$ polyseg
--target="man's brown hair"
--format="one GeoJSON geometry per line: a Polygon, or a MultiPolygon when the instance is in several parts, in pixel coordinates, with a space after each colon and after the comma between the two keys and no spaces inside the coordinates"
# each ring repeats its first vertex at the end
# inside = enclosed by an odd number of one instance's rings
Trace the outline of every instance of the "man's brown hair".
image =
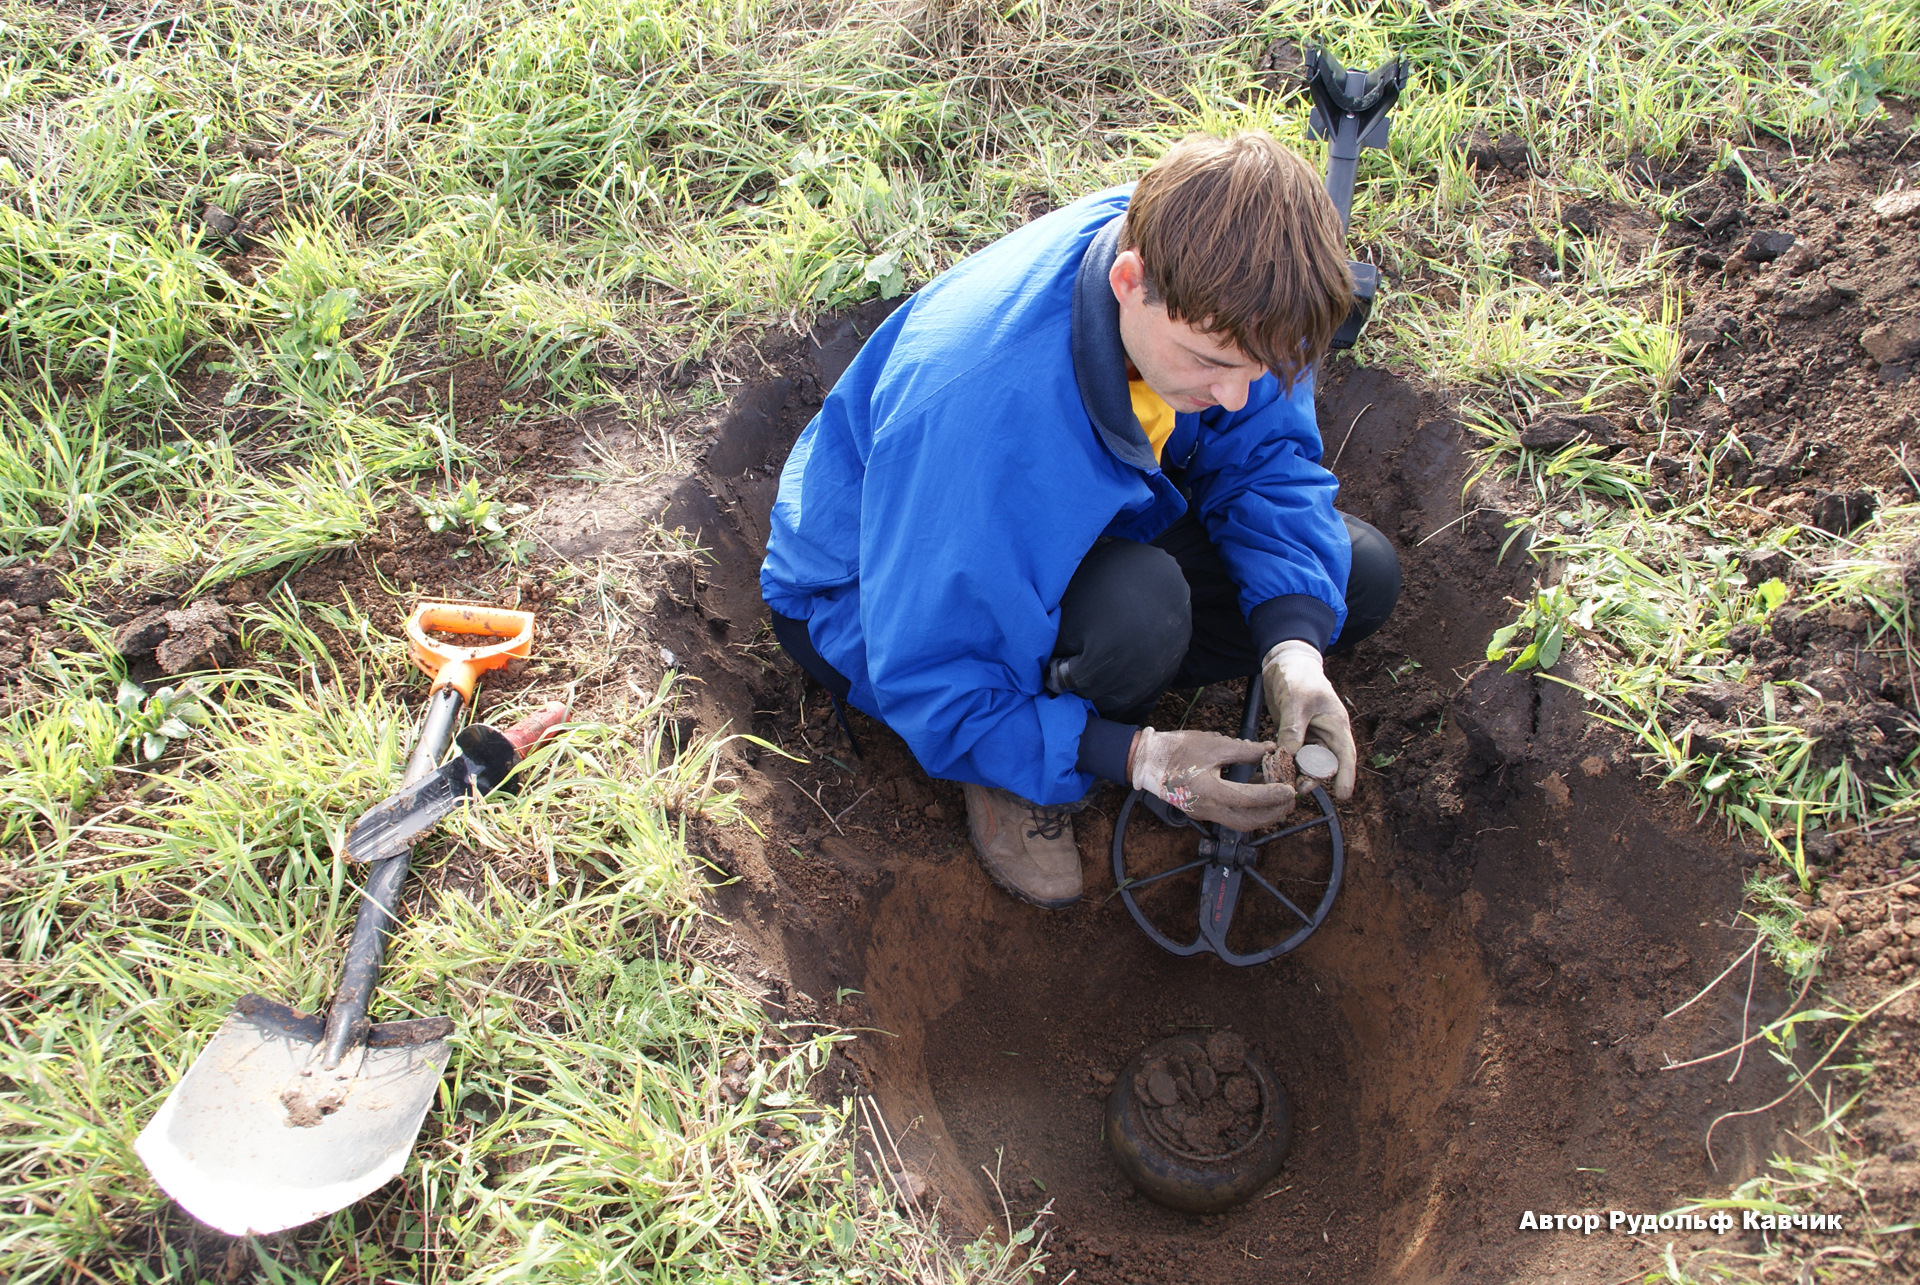
{"type": "Polygon", "coordinates": [[[1148,301],[1166,306],[1170,317],[1225,340],[1272,371],[1286,389],[1321,357],[1354,303],[1339,213],[1307,163],[1263,132],[1248,131],[1225,139],[1197,133],[1178,142],[1137,182],[1120,235],[1120,250],[1136,249],[1144,262],[1148,301]]]}

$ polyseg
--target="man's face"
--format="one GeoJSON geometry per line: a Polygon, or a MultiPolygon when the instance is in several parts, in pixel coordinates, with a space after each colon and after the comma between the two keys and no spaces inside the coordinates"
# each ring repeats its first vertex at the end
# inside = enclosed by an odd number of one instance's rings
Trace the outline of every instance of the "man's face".
{"type": "Polygon", "coordinates": [[[1266,368],[1218,336],[1207,335],[1185,322],[1172,320],[1163,304],[1148,303],[1143,261],[1136,250],[1121,251],[1110,270],[1110,282],[1119,305],[1121,338],[1129,361],[1140,378],[1178,413],[1193,413],[1218,405],[1235,412],[1246,404],[1250,383],[1267,374],[1266,368]]]}

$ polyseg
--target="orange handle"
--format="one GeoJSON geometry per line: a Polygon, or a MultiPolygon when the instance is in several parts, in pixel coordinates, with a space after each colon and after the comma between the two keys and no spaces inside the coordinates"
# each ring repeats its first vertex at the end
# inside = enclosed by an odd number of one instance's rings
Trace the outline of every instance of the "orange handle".
{"type": "Polygon", "coordinates": [[[412,661],[433,679],[433,691],[451,685],[470,701],[480,674],[505,665],[509,660],[529,657],[534,631],[534,615],[528,612],[500,608],[442,603],[421,603],[405,623],[412,661]],[[458,647],[428,639],[426,631],[430,629],[445,633],[503,638],[503,642],[481,647],[458,647]]]}

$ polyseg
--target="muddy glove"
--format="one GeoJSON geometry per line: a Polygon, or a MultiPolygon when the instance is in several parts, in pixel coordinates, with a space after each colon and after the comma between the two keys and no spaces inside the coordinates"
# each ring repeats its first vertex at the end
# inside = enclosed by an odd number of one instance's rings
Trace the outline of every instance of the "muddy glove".
{"type": "Polygon", "coordinates": [[[1338,762],[1333,794],[1343,801],[1351,796],[1356,776],[1356,753],[1347,710],[1324,673],[1320,649],[1302,639],[1280,642],[1267,653],[1261,665],[1266,705],[1274,720],[1279,747],[1297,753],[1310,735],[1333,752],[1338,762]]]}
{"type": "Polygon", "coordinates": [[[1246,833],[1276,824],[1293,809],[1295,789],[1288,784],[1245,784],[1224,780],[1221,769],[1236,763],[1257,763],[1273,748],[1272,743],[1247,742],[1211,732],[1193,731],[1160,732],[1145,726],[1136,735],[1129,758],[1131,785],[1146,791],[1197,820],[1215,822],[1246,833]]]}

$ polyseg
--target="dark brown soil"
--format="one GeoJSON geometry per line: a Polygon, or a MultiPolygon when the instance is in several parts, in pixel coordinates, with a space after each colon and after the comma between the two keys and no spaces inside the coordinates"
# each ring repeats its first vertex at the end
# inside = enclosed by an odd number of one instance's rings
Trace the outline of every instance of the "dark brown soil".
{"type": "MultiPolygon", "coordinates": [[[[1389,627],[1332,670],[1358,712],[1369,770],[1343,815],[1348,881],[1325,927],[1293,956],[1253,971],[1164,955],[1144,941],[1113,897],[1106,855],[1122,792],[1102,791],[1075,823],[1090,882],[1083,905],[1048,915],[1005,898],[971,862],[957,789],[926,779],[885,729],[856,716],[863,760],[763,634],[703,675],[708,695],[814,767],[760,759],[757,804],[770,830],[705,835],[709,853],[740,880],[720,897],[779,981],[769,1001],[789,1016],[876,1027],[853,1051],[861,1075],[962,1232],[993,1226],[1003,1198],[1017,1217],[1049,1208],[1059,1227],[1051,1274],[1089,1281],[1616,1280],[1652,1266],[1663,1243],[1757,1250],[1754,1237],[1559,1237],[1517,1231],[1522,1211],[1664,1210],[1751,1177],[1776,1150],[1794,1150],[1792,1111],[1732,1118],[1703,1140],[1716,1117],[1765,1105],[1785,1087],[1778,1064],[1750,1059],[1730,1085],[1727,1064],[1665,1069],[1728,1045],[1784,1009],[1788,998],[1762,969],[1753,988],[1725,984],[1669,1019],[1752,941],[1738,917],[1743,876],[1759,856],[1698,824],[1679,797],[1641,780],[1629,745],[1591,718],[1567,687],[1483,664],[1484,642],[1536,574],[1525,559],[1496,560],[1506,533],[1498,492],[1476,517],[1460,521],[1469,446],[1446,401],[1385,371],[1333,363],[1320,391],[1322,424],[1351,426],[1339,463],[1343,504],[1398,538],[1408,592],[1389,627]],[[1285,1174],[1246,1207],[1206,1221],[1162,1210],[1133,1194],[1098,1142],[1103,1100],[1129,1057],[1155,1039],[1241,1030],[1268,1055],[1294,1101],[1296,1141],[1285,1174]]],[[[803,352],[785,368],[788,389],[742,400],[750,424],[779,420],[762,451],[731,452],[701,514],[737,545],[694,597],[728,604],[747,596],[778,460],[810,409],[803,352]]],[[[1867,683],[1834,713],[1841,727],[1899,711],[1898,727],[1833,738],[1867,770],[1910,752],[1911,673],[1882,646],[1876,678],[1859,623],[1788,612],[1759,641],[1804,667],[1846,633],[1867,683]]],[[[1886,1148],[1864,1171],[1883,1205],[1915,1191],[1912,1060],[1901,1041],[1912,1014],[1894,1017],[1861,1140],[1886,1148]]],[[[1831,417],[1850,427],[1782,484],[1819,513],[1821,496],[1879,488],[1885,502],[1904,501],[1870,431],[1899,413],[1872,396],[1831,417]]],[[[1686,425],[1722,358],[1749,369],[1852,344],[1872,318],[1841,309],[1695,356],[1674,419],[1686,425]]],[[[1874,928],[1842,952],[1891,977],[1913,966],[1902,897],[1867,893],[1837,911],[1874,928]]],[[[1883,881],[1908,851],[1898,836],[1834,836],[1838,884],[1883,881]]],[[[1173,692],[1155,719],[1231,730],[1239,691],[1173,692]]],[[[1867,393],[1912,397],[1901,383],[1874,382],[1867,393]]],[[[1668,476],[1675,499],[1686,493],[1687,466],[1668,476]]],[[[1720,278],[1695,279],[1709,308],[1720,278]]],[[[1825,441],[1817,410],[1803,439],[1825,441]]]]}
{"type": "MultiPolygon", "coordinates": [[[[1675,401],[1673,420],[1690,435],[1685,445],[1735,484],[1752,489],[1747,510],[1755,531],[1791,520],[1845,537],[1877,510],[1917,500],[1920,334],[1920,213],[1880,199],[1913,186],[1913,118],[1896,106],[1892,120],[1823,163],[1794,170],[1772,157],[1767,182],[1791,199],[1771,205],[1725,174],[1703,183],[1689,198],[1690,220],[1674,238],[1690,271],[1686,380],[1675,401]]],[[[1845,759],[1862,779],[1878,780],[1890,766],[1911,771],[1920,730],[1920,674],[1903,638],[1859,610],[1807,611],[1790,602],[1764,632],[1750,631],[1733,642],[1758,663],[1748,684],[1704,688],[1684,714],[1704,737],[1758,704],[1759,679],[1802,681],[1819,694],[1801,724],[1820,738],[1814,762],[1826,769],[1845,759]]],[[[1915,937],[1920,831],[1901,817],[1879,826],[1810,833],[1805,848],[1820,879],[1799,932],[1831,944],[1823,985],[1860,1010],[1890,998],[1920,973],[1915,937]]],[[[1859,1038],[1876,1071],[1866,1097],[1849,1118],[1851,1140],[1866,1162],[1856,1175],[1859,1196],[1829,1188],[1821,1208],[1858,1218],[1864,1207],[1908,1211],[1920,1207],[1920,1066],[1913,1047],[1920,1009],[1912,994],[1893,1000],[1859,1038]]],[[[1805,567],[1779,554],[1750,564],[1750,572],[1803,584],[1805,567]]],[[[1908,602],[1920,602],[1920,547],[1904,557],[1908,602]]],[[[1920,1267],[1911,1252],[1889,1263],[1889,1278],[1911,1279],[1920,1267]]],[[[1669,470],[1674,491],[1685,495],[1695,468],[1669,470]]]]}
{"type": "MultiPolygon", "coordinates": [[[[1401,774],[1366,773],[1344,820],[1348,881],[1322,930],[1285,960],[1254,970],[1169,956],[1146,942],[1114,896],[1107,855],[1123,792],[1106,788],[1074,819],[1090,885],[1082,905],[1048,914],[997,891],[970,857],[958,789],[926,778],[887,730],[856,715],[862,759],[769,639],[689,653],[715,720],[752,712],[754,732],[811,761],[803,767],[762,754],[745,778],[764,837],[741,828],[702,835],[706,853],[739,880],[718,897],[776,980],[768,1003],[785,1017],[867,1027],[853,1062],[958,1231],[993,1227],[1003,1198],[1018,1218],[1050,1207],[1059,1228],[1052,1274],[1095,1282],[1419,1279],[1521,1279],[1546,1262],[1596,1274],[1635,1261],[1632,1242],[1536,1239],[1515,1233],[1524,1209],[1664,1208],[1758,1170],[1780,1121],[1737,1120],[1716,1133],[1717,1173],[1699,1142],[1714,1115],[1767,1102],[1783,1084],[1775,1067],[1750,1065],[1732,1087],[1710,1069],[1658,1070],[1739,1038],[1745,989],[1721,988],[1671,1021],[1662,1021],[1740,951],[1741,853],[1693,824],[1681,802],[1638,781],[1627,753],[1554,684],[1487,670],[1480,652],[1531,569],[1493,564],[1491,531],[1457,521],[1468,448],[1446,405],[1387,372],[1337,364],[1322,387],[1322,422],[1358,422],[1343,458],[1344,503],[1400,537],[1409,593],[1385,632],[1333,668],[1381,752],[1381,725],[1412,764],[1401,774]],[[1246,1207],[1206,1220],[1162,1210],[1134,1194],[1099,1142],[1103,1104],[1116,1076],[1141,1047],[1174,1034],[1198,1038],[1232,1027],[1264,1053],[1292,1098],[1296,1137],[1285,1175],[1246,1207]]],[[[665,636],[697,648],[702,625],[751,594],[762,527],[752,464],[741,482],[716,481],[702,542],[728,547],[665,636]]],[[[1172,692],[1154,720],[1226,730],[1239,723],[1241,691],[1172,692]]],[[[1778,1015],[1785,999],[1762,976],[1747,1021],[1778,1015]]]]}
{"type": "MultiPolygon", "coordinates": [[[[1745,508],[1755,528],[1793,521],[1845,537],[1881,508],[1915,501],[1920,385],[1911,380],[1920,342],[1920,211],[1889,218],[1874,213],[1875,198],[1911,174],[1896,157],[1910,136],[1890,130],[1867,136],[1829,163],[1810,169],[1792,206],[1770,206],[1751,200],[1727,177],[1703,186],[1692,202],[1700,226],[1683,233],[1682,259],[1693,264],[1693,309],[1683,328],[1690,356],[1687,382],[1673,410],[1695,453],[1735,486],[1752,489],[1745,508]]],[[[1820,768],[1846,759],[1863,780],[1879,780],[1920,746],[1920,681],[1900,638],[1862,610],[1804,612],[1789,604],[1767,631],[1736,640],[1762,671],[1747,687],[1711,691],[1695,711],[1702,736],[1758,703],[1758,677],[1808,683],[1823,699],[1809,729],[1821,736],[1820,768]]],[[[1755,570],[1792,579],[1797,568],[1778,554],[1755,570]]],[[[1920,585],[1920,550],[1915,550],[1908,580],[1920,585]]]]}

